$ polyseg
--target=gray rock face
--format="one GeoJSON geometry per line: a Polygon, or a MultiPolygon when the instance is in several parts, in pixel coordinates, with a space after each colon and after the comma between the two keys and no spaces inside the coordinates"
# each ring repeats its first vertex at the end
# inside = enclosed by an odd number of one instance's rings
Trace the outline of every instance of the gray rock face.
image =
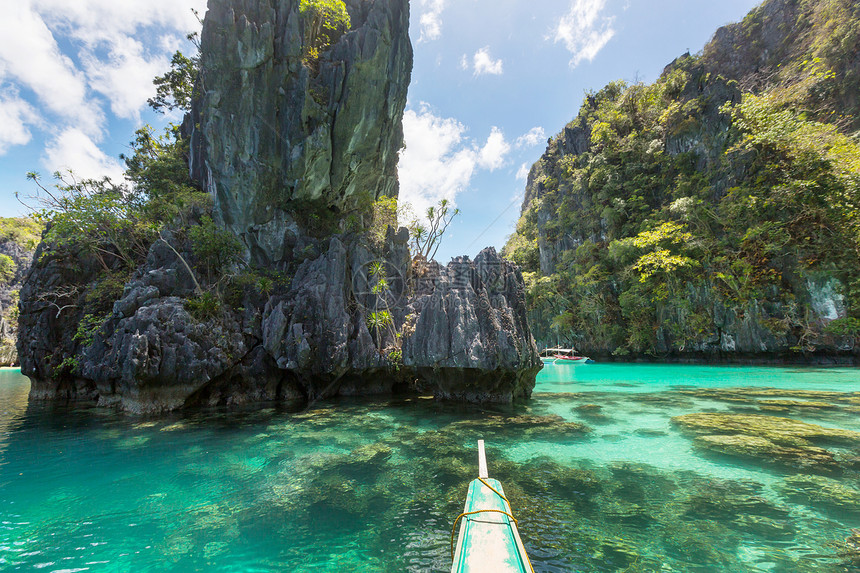
{"type": "Polygon", "coordinates": [[[31,398],[51,398],[90,399],[96,396],[94,385],[89,381],[78,380],[73,376],[64,376],[64,361],[75,356],[77,348],[73,336],[82,317],[78,310],[88,284],[92,283],[101,271],[94,257],[71,256],[71,253],[55,249],[42,242],[35,251],[33,264],[28,270],[20,294],[19,334],[17,344],[22,373],[31,378],[31,398]]]}
{"type": "MultiPolygon", "coordinates": [[[[101,405],[112,405],[119,400],[124,409],[136,412],[170,410],[183,406],[189,397],[215,378],[223,374],[236,363],[235,357],[247,354],[247,348],[239,326],[232,315],[226,314],[217,320],[205,321],[195,320],[187,311],[181,299],[174,297],[147,300],[128,318],[116,318],[115,327],[108,326],[104,335],[98,334],[93,343],[81,351],[84,358],[80,370],[82,377],[95,382],[101,405]]],[[[139,289],[133,289],[129,296],[134,299],[139,289]]]]}
{"type": "Polygon", "coordinates": [[[202,68],[193,110],[185,126],[192,135],[192,176],[214,195],[216,212],[221,222],[243,239],[255,264],[270,265],[290,258],[296,238],[308,230],[308,207],[337,214],[367,205],[381,195],[396,196],[398,191],[396,175],[397,154],[402,146],[402,118],[412,66],[412,50],[408,35],[408,0],[346,0],[352,28],[310,65],[303,61],[304,25],[299,13],[299,0],[262,0],[248,1],[210,0],[202,35],[202,68]]]}
{"type": "MultiPolygon", "coordinates": [[[[145,267],[129,282],[108,319],[94,333],[88,344],[60,334],[75,330],[75,312],[56,313],[56,305],[40,302],[30,292],[22,318],[24,367],[23,372],[33,379],[33,399],[88,399],[136,413],[168,411],[191,405],[231,405],[264,400],[301,401],[337,396],[388,393],[401,388],[433,393],[439,398],[481,402],[506,402],[530,396],[541,363],[527,324],[523,279],[515,265],[501,259],[492,248],[483,250],[473,262],[464,256],[443,267],[434,262],[414,270],[407,248],[408,232],[390,230],[383,251],[377,255],[354,236],[333,237],[320,256],[301,263],[288,290],[255,302],[246,298],[242,308],[225,308],[210,317],[194,317],[182,297],[192,292],[177,258],[169,259],[159,242],[152,247],[145,267]],[[369,317],[384,310],[391,321],[377,329],[369,317]],[[374,289],[380,278],[372,272],[378,262],[387,281],[384,290],[374,289]],[[74,357],[75,367],[62,366],[60,357],[74,357]]],[[[28,288],[67,281],[58,256],[34,267],[28,288]]]]}
{"type": "Polygon", "coordinates": [[[406,246],[408,236],[403,228],[399,234],[390,233],[386,255],[380,259],[359,244],[347,249],[338,238],[332,239],[328,252],[317,260],[304,263],[296,276],[298,286],[281,299],[270,300],[263,319],[263,345],[281,367],[303,381],[312,397],[346,394],[386,392],[403,382],[434,393],[437,397],[471,401],[507,401],[530,396],[541,363],[525,319],[524,283],[516,267],[498,256],[494,249],[486,249],[472,262],[463,257],[444,267],[432,262],[420,276],[413,274],[406,246]],[[375,294],[367,271],[375,260],[385,264],[389,292],[382,296],[375,294]],[[391,313],[393,323],[374,333],[367,316],[383,308],[391,313]],[[399,351],[401,359],[391,357],[399,351]],[[393,364],[403,361],[392,371],[393,364]]]}
{"type": "Polygon", "coordinates": [[[417,281],[422,284],[408,306],[408,313],[415,317],[414,333],[406,339],[404,347],[404,364],[417,370],[428,383],[436,384],[436,396],[475,402],[492,401],[510,402],[514,398],[529,397],[534,386],[534,378],[542,366],[527,324],[524,283],[518,267],[500,257],[492,247],[482,250],[473,263],[466,257],[459,257],[444,267],[433,264],[417,281]]]}

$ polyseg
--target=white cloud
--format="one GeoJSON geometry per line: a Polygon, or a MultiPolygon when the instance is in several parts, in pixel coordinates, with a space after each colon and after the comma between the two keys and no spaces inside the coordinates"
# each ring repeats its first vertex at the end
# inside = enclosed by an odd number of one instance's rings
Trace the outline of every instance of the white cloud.
{"type": "Polygon", "coordinates": [[[425,9],[419,20],[420,26],[420,34],[418,42],[430,41],[440,39],[442,32],[442,25],[441,14],[445,6],[446,0],[421,0],[421,6],[425,9]]]}
{"type": "Polygon", "coordinates": [[[172,0],[152,0],[145,2],[126,0],[88,0],[73,2],[65,0],[35,0],[36,7],[50,26],[79,41],[82,45],[79,52],[90,88],[106,97],[110,103],[112,112],[120,117],[139,121],[139,114],[155,91],[152,78],[168,70],[170,53],[181,45],[181,37],[201,27],[190,9],[205,10],[205,0],[187,0],[183,3],[172,0]],[[148,34],[156,37],[145,43],[140,39],[148,34]]]}
{"type": "Polygon", "coordinates": [[[156,91],[152,81],[154,77],[163,73],[169,68],[170,60],[166,55],[158,55],[147,59],[143,52],[142,44],[130,37],[120,37],[111,47],[107,60],[97,58],[91,53],[83,56],[83,62],[91,88],[105,96],[110,102],[112,112],[119,117],[131,119],[139,121],[140,110],[144,107],[148,98],[154,96],[156,91]]]}
{"type": "Polygon", "coordinates": [[[473,60],[475,75],[481,75],[485,74],[500,75],[503,73],[503,64],[501,59],[493,60],[489,52],[489,47],[484,47],[476,52],[473,57],[473,60]]]}
{"type": "Polygon", "coordinates": [[[69,141],[78,141],[86,146],[78,155],[88,170],[105,167],[116,172],[116,163],[101,156],[96,146],[104,137],[107,124],[106,104],[115,116],[139,121],[147,99],[154,94],[153,77],[168,70],[171,53],[181,46],[186,33],[199,29],[200,25],[190,9],[205,10],[206,0],[74,0],[20,0],[4,3],[4,16],[0,21],[0,83],[10,85],[0,103],[0,153],[10,146],[26,144],[32,137],[30,127],[51,125],[51,133],[62,132],[45,151],[47,158],[72,158],[69,141]]]}
{"type": "Polygon", "coordinates": [[[4,85],[0,98],[0,155],[5,154],[9,147],[16,145],[24,145],[30,142],[32,135],[29,127],[40,122],[38,115],[30,104],[18,97],[17,93],[4,85]]]}
{"type": "Polygon", "coordinates": [[[511,148],[500,129],[494,126],[491,130],[491,134],[488,137],[486,144],[479,150],[478,157],[478,165],[488,170],[493,171],[504,165],[505,157],[509,152],[511,148]]]}
{"type": "Polygon", "coordinates": [[[447,199],[454,205],[457,194],[467,189],[477,169],[495,170],[502,166],[510,147],[499,128],[493,127],[484,145],[480,145],[466,135],[467,128],[456,119],[437,117],[426,103],[422,105],[419,111],[409,109],[404,113],[403,123],[406,148],[401,154],[398,167],[401,203],[409,203],[416,214],[422,214],[441,199],[447,199]]]}
{"type": "Polygon", "coordinates": [[[50,142],[46,148],[42,163],[44,167],[51,172],[72,170],[78,178],[100,178],[104,176],[110,176],[116,182],[122,181],[122,167],[117,160],[111,158],[101,151],[91,137],[77,128],[71,128],[63,131],[50,142]]]}
{"type": "Polygon", "coordinates": [[[520,167],[516,175],[516,180],[523,180],[523,181],[527,180],[530,169],[527,163],[523,163],[520,167]]]}
{"type": "Polygon", "coordinates": [[[606,0],[572,0],[569,12],[561,18],[558,25],[554,31],[556,43],[563,42],[572,55],[570,64],[573,68],[585,60],[592,61],[597,54],[609,41],[614,35],[613,18],[601,15],[606,5],[606,0]]]}
{"type": "Polygon", "coordinates": [[[546,135],[545,130],[541,127],[534,127],[527,133],[516,139],[516,148],[531,147],[537,145],[546,139],[546,135]]]}
{"type": "Polygon", "coordinates": [[[150,0],[143,2],[136,0],[79,0],[72,2],[65,0],[33,0],[34,6],[53,27],[62,27],[64,32],[91,46],[101,43],[109,43],[121,36],[127,36],[138,32],[141,28],[154,27],[165,28],[181,35],[199,29],[199,24],[191,9],[199,10],[201,18],[206,8],[206,0],[150,0]]]}
{"type": "Polygon", "coordinates": [[[29,1],[7,3],[4,7],[4,17],[0,19],[0,63],[5,69],[7,79],[15,81],[22,87],[32,91],[41,103],[50,111],[74,123],[89,134],[98,134],[104,122],[104,117],[100,109],[87,96],[86,78],[75,66],[71,59],[62,53],[53,35],[40,15],[33,10],[29,1]]]}
{"type": "Polygon", "coordinates": [[[461,58],[460,64],[460,68],[465,71],[469,70],[469,65],[468,58],[466,54],[463,54],[461,58]]]}

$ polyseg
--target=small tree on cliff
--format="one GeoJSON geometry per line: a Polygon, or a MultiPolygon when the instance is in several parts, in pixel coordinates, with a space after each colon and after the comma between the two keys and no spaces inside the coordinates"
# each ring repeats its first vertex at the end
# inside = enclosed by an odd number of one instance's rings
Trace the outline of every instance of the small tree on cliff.
{"type": "Polygon", "coordinates": [[[460,212],[456,207],[452,210],[447,199],[443,199],[435,206],[429,207],[426,212],[426,221],[413,220],[409,226],[413,250],[413,256],[420,256],[427,260],[432,260],[435,256],[441,243],[442,236],[452,221],[460,212]]]}
{"type": "Polygon", "coordinates": [[[300,13],[304,19],[304,59],[306,63],[314,62],[319,58],[319,54],[327,49],[344,33],[350,28],[351,22],[345,4],[342,0],[300,0],[300,13]]]}
{"type": "MultiPolygon", "coordinates": [[[[153,79],[153,83],[156,87],[156,96],[147,100],[148,105],[155,111],[160,112],[172,111],[178,109],[184,112],[189,112],[191,108],[194,87],[198,79],[200,67],[201,53],[200,35],[196,32],[190,33],[185,37],[195,46],[195,54],[189,58],[179,51],[174,52],[171,62],[171,69],[163,75],[157,76],[153,79]]],[[[202,21],[197,11],[192,8],[192,12],[202,26],[202,21]]]]}
{"type": "MultiPolygon", "coordinates": [[[[156,87],[156,96],[147,100],[148,105],[155,111],[164,112],[178,109],[185,112],[190,111],[193,94],[193,88],[198,76],[199,66],[199,54],[191,58],[186,57],[182,52],[178,51],[173,54],[171,62],[171,69],[163,75],[154,78],[153,83],[156,87]]],[[[189,34],[189,39],[197,36],[189,34]]]]}

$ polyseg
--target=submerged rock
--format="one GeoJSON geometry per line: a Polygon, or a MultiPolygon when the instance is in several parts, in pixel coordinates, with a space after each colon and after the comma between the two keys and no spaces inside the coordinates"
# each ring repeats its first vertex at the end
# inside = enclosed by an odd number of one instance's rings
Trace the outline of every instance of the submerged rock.
{"type": "Polygon", "coordinates": [[[750,402],[762,397],[786,399],[795,398],[807,401],[818,401],[822,402],[843,401],[850,403],[855,394],[831,391],[771,388],[740,387],[738,388],[702,388],[687,390],[679,390],[681,394],[702,398],[734,402],[750,402]]]}
{"type": "Polygon", "coordinates": [[[841,471],[842,465],[834,453],[813,444],[820,442],[860,445],[860,433],[851,431],[824,427],[786,418],[749,414],[696,413],[676,417],[671,420],[683,429],[696,435],[694,445],[705,450],[811,471],[828,473],[841,471]]]}
{"type": "Polygon", "coordinates": [[[797,530],[793,524],[786,520],[769,518],[758,515],[742,515],[732,521],[733,528],[762,537],[766,539],[775,539],[780,540],[793,538],[796,534],[797,530]]]}
{"type": "Polygon", "coordinates": [[[769,399],[771,400],[758,400],[760,410],[766,412],[783,412],[808,410],[812,411],[829,410],[835,410],[839,408],[838,406],[827,402],[813,401],[787,400],[769,399]]]}
{"type": "Polygon", "coordinates": [[[813,507],[823,507],[831,511],[845,512],[860,514],[860,490],[850,486],[840,481],[821,476],[807,475],[787,476],[778,487],[781,494],[788,499],[801,502],[813,507]]]}
{"type": "Polygon", "coordinates": [[[767,439],[755,436],[741,435],[717,435],[696,437],[693,444],[701,449],[734,456],[755,459],[769,463],[774,463],[800,469],[825,472],[839,471],[839,465],[832,453],[824,449],[810,446],[804,447],[792,447],[782,446],[767,439]]]}
{"type": "Polygon", "coordinates": [[[735,561],[735,555],[739,542],[739,536],[724,525],[711,521],[696,520],[689,522],[673,522],[668,524],[659,531],[660,539],[669,555],[684,562],[697,564],[703,570],[715,570],[717,566],[726,571],[735,561]]]}
{"type": "Polygon", "coordinates": [[[462,421],[451,424],[446,428],[456,433],[471,431],[477,437],[489,432],[502,436],[506,433],[516,436],[517,440],[526,441],[534,440],[557,441],[563,441],[573,437],[585,435],[591,431],[589,427],[583,424],[575,422],[568,422],[558,415],[538,416],[529,415],[507,416],[494,415],[483,419],[462,421]]]}
{"type": "Polygon", "coordinates": [[[685,500],[686,514],[695,518],[730,519],[740,519],[753,516],[777,519],[786,519],[789,514],[788,510],[772,503],[760,494],[761,486],[757,484],[716,480],[705,487],[701,487],[685,500]]]}
{"type": "Polygon", "coordinates": [[[672,418],[672,422],[696,433],[731,434],[740,434],[763,437],[782,444],[803,446],[807,445],[809,440],[820,440],[846,444],[860,445],[860,432],[833,428],[828,428],[788,418],[762,415],[745,414],[695,413],[672,418]]]}
{"type": "Polygon", "coordinates": [[[846,567],[851,568],[849,570],[860,568],[860,529],[852,529],[852,532],[850,536],[846,538],[844,551],[843,549],[840,554],[844,561],[843,562],[846,567]]]}

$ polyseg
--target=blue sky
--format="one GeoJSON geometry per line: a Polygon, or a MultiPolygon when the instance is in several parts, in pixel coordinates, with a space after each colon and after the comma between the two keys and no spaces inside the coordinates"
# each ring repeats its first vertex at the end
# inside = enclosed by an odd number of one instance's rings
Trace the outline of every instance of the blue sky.
{"type": "MultiPolygon", "coordinates": [[[[750,0],[435,0],[411,0],[411,32],[415,53],[415,63],[404,125],[407,146],[400,159],[401,197],[419,212],[441,198],[448,198],[461,209],[436,256],[442,262],[459,253],[473,256],[486,245],[501,248],[519,216],[526,171],[545,149],[546,141],[575,116],[587,90],[597,90],[613,79],[652,82],[669,62],[686,51],[698,52],[719,26],[739,20],[759,2],[750,0]]],[[[0,20],[0,216],[14,216],[27,212],[13,195],[33,193],[25,173],[35,169],[46,178],[55,170],[71,167],[82,176],[119,175],[121,168],[118,158],[140,124],[162,125],[170,119],[150,113],[145,102],[154,92],[150,79],[168,68],[170,55],[178,48],[189,50],[183,35],[200,27],[190,9],[205,13],[205,0],[17,0],[4,6],[4,18],[0,20]]]]}

